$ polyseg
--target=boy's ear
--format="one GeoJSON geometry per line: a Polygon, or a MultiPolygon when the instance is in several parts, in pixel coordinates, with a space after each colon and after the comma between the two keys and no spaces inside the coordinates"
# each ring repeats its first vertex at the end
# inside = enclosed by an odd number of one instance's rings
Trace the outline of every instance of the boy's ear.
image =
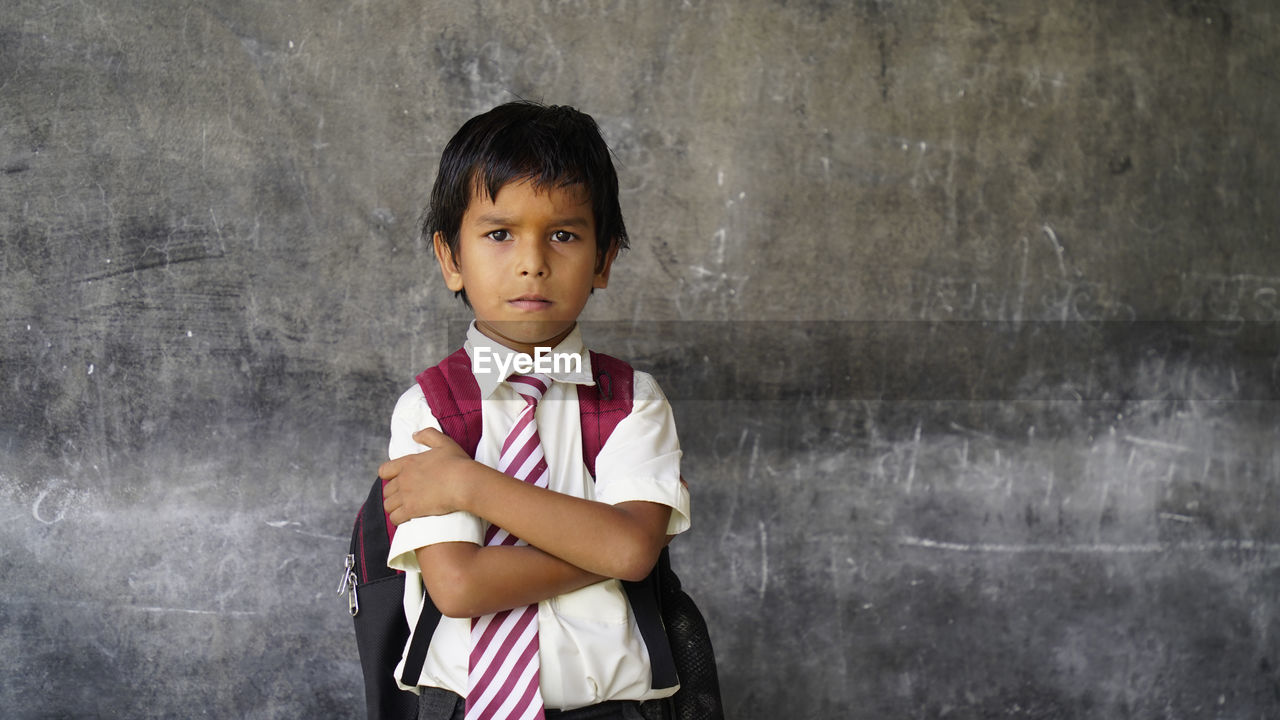
{"type": "Polygon", "coordinates": [[[619,246],[615,244],[606,252],[597,266],[597,270],[593,282],[593,289],[603,289],[607,287],[612,262],[616,257],[619,250],[619,246]]]}
{"type": "Polygon", "coordinates": [[[433,236],[434,253],[441,270],[444,281],[449,290],[456,292],[463,290],[463,282],[459,264],[453,253],[449,247],[442,233],[436,232],[433,236]]]}

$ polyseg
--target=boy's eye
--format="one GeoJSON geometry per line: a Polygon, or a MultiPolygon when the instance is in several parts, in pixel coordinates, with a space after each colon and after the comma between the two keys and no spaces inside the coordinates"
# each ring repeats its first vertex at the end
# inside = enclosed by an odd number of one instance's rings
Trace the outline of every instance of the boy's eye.
{"type": "Polygon", "coordinates": [[[488,233],[486,236],[493,240],[500,242],[503,242],[510,239],[510,233],[505,230],[495,230],[488,233]]]}
{"type": "Polygon", "coordinates": [[[561,230],[553,232],[552,237],[553,241],[558,242],[569,242],[575,239],[576,237],[573,233],[561,230]]]}

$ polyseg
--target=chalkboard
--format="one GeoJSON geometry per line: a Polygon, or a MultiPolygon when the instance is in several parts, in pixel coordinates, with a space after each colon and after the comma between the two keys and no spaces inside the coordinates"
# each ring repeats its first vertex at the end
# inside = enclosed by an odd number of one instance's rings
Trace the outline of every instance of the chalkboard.
{"type": "Polygon", "coordinates": [[[615,154],[632,245],[582,318],[588,342],[654,374],[674,403],[693,500],[694,529],[672,546],[675,565],[709,620],[729,717],[1273,717],[1280,714],[1280,183],[1279,18],[1264,0],[1021,3],[763,0],[272,3],[220,2],[51,3],[13,0],[0,9],[0,579],[1,714],[7,717],[361,717],[363,689],[346,604],[335,592],[354,514],[386,449],[389,412],[414,375],[458,345],[468,312],[445,288],[416,227],[443,143],[468,116],[514,98],[575,105],[596,116],[615,154]]]}

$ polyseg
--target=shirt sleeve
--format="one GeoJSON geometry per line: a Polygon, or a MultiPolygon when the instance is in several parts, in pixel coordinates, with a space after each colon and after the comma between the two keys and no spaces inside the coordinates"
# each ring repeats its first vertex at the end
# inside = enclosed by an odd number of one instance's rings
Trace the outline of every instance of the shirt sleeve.
{"type": "Polygon", "coordinates": [[[647,501],[669,506],[672,510],[667,532],[670,536],[683,532],[690,527],[690,495],[680,476],[681,453],[672,410],[665,396],[649,374],[636,371],[634,377],[633,411],[618,424],[596,459],[596,500],[610,504],[632,501],[647,501]]]}
{"type": "MultiPolygon", "coordinates": [[[[391,569],[416,572],[420,570],[415,551],[419,548],[442,542],[464,542],[483,543],[483,522],[471,513],[456,512],[446,515],[414,518],[397,527],[392,542],[387,564],[391,569]]],[[[424,428],[441,429],[420,388],[416,384],[401,396],[392,415],[389,457],[393,459],[429,450],[429,448],[414,441],[411,435],[424,428]]]]}

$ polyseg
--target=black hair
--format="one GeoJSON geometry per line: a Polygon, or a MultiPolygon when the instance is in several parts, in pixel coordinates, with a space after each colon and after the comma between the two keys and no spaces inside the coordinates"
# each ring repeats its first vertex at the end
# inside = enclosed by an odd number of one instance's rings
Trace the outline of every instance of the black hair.
{"type": "MultiPolygon", "coordinates": [[[[618,182],[610,151],[592,117],[569,106],[547,106],[525,101],[502,104],[465,122],[445,147],[421,228],[422,238],[431,244],[435,234],[440,232],[456,262],[461,260],[458,255],[461,223],[473,193],[483,189],[493,200],[501,188],[513,181],[531,180],[536,189],[582,186],[589,195],[593,211],[597,248],[597,269],[601,268],[608,252],[628,248],[628,238],[618,199],[618,182]]],[[[465,290],[460,295],[466,301],[465,290]]]]}

